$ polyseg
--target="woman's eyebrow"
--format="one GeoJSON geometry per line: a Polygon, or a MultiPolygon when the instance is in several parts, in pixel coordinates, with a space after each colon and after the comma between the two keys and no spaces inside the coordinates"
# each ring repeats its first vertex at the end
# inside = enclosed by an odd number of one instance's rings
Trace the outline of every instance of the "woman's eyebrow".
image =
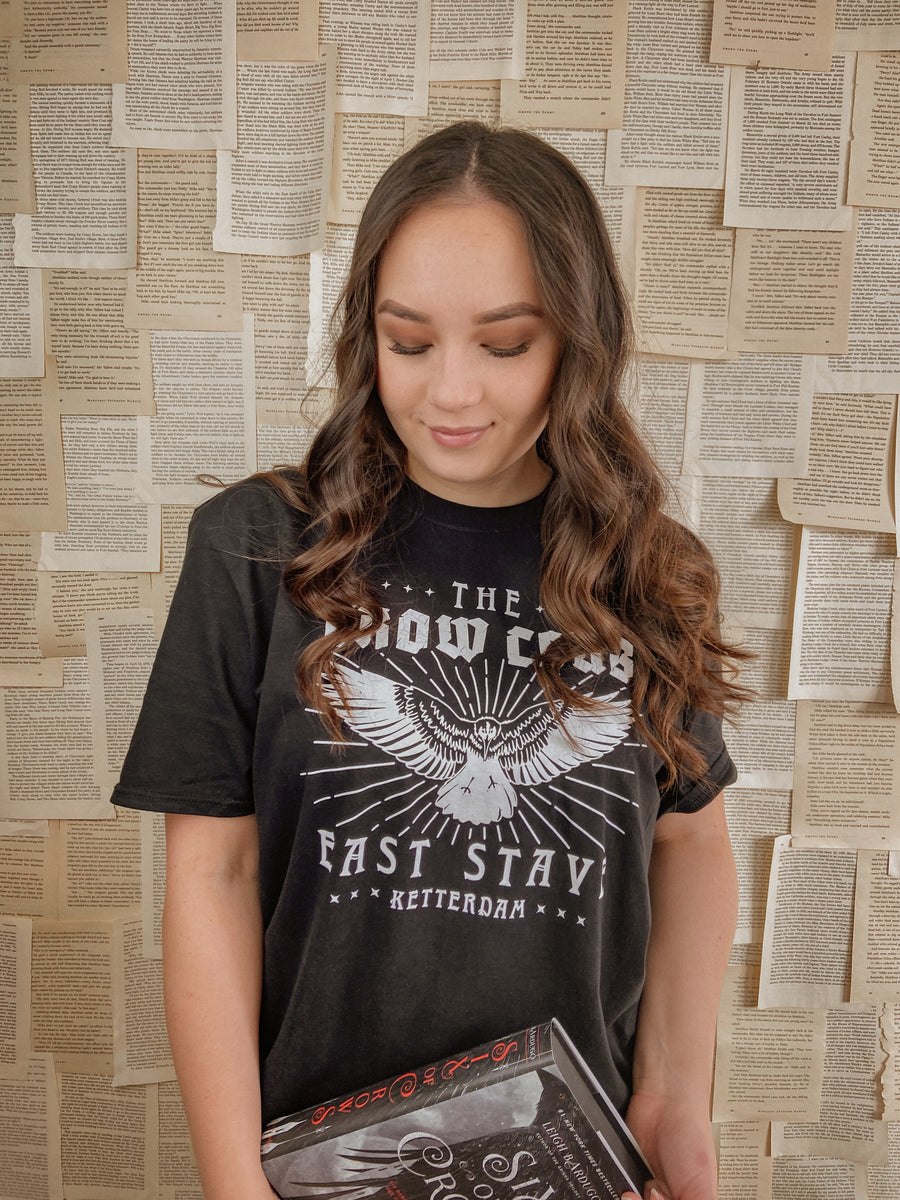
{"type": "MultiPolygon", "coordinates": [[[[475,325],[485,325],[505,321],[523,316],[544,317],[544,312],[540,307],[524,301],[509,304],[477,315],[474,321],[475,325]]],[[[427,325],[431,320],[430,316],[411,309],[391,299],[385,299],[377,306],[376,313],[392,315],[400,319],[427,325]]]]}

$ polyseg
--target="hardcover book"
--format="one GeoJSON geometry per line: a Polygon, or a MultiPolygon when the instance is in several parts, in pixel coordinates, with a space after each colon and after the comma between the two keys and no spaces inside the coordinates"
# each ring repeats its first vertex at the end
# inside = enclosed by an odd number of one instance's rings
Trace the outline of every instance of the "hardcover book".
{"type": "Polygon", "coordinates": [[[616,1200],[629,1188],[642,1197],[650,1172],[629,1130],[559,1023],[552,1020],[269,1123],[264,1131],[261,1150],[263,1169],[273,1189],[286,1200],[604,1200],[616,1200]]]}

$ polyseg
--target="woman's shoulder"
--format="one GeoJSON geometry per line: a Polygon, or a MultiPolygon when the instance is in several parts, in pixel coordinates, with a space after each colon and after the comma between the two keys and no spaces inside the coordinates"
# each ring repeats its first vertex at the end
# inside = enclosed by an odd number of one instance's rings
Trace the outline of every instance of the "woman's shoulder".
{"type": "Polygon", "coordinates": [[[196,508],[192,516],[189,539],[191,545],[201,545],[244,555],[264,553],[267,558],[275,553],[279,558],[290,557],[297,553],[309,523],[309,515],[304,502],[303,477],[296,469],[282,469],[250,477],[223,487],[196,508]]]}

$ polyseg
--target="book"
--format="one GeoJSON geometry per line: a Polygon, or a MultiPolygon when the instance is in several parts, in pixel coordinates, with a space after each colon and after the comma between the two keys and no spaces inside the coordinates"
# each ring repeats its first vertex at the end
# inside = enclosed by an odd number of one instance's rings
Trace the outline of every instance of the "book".
{"type": "Polygon", "coordinates": [[[627,1126],[559,1022],[554,1019],[271,1122],[264,1129],[260,1154],[267,1180],[283,1200],[549,1200],[617,1200],[629,1188],[641,1196],[652,1174],[627,1126]]]}

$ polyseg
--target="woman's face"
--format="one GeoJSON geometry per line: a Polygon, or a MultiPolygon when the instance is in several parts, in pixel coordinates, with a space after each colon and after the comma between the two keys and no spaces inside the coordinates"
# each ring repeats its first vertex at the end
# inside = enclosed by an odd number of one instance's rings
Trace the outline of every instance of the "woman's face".
{"type": "Polygon", "coordinates": [[[387,417],[407,450],[407,474],[425,489],[448,500],[476,506],[507,506],[536,496],[546,484],[550,471],[537,455],[536,442],[547,422],[549,393],[559,357],[559,341],[544,311],[519,219],[510,209],[492,200],[434,202],[421,207],[404,220],[382,253],[376,284],[375,319],[378,388],[387,417]]]}

